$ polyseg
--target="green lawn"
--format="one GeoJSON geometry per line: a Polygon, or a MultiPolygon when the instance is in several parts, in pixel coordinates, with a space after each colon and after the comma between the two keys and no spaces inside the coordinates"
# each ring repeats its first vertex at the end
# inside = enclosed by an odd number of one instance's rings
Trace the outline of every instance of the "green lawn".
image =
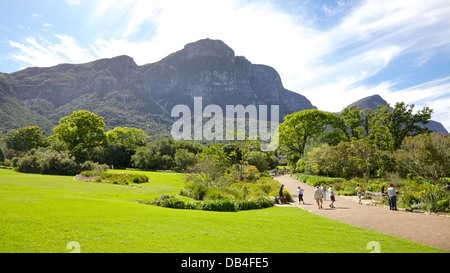
{"type": "Polygon", "coordinates": [[[175,210],[137,203],[136,200],[150,200],[161,194],[176,194],[184,186],[180,175],[172,173],[140,172],[149,175],[149,183],[139,184],[142,188],[119,185],[90,183],[77,181],[72,177],[23,174],[10,170],[0,169],[0,252],[27,253],[68,253],[67,244],[72,241],[79,242],[81,252],[93,253],[142,252],[151,253],[208,252],[219,253],[228,252],[232,253],[323,252],[368,253],[366,246],[370,241],[380,242],[381,252],[445,252],[439,249],[355,227],[314,215],[296,207],[276,207],[262,210],[235,212],[213,212],[193,210],[175,210]]]}

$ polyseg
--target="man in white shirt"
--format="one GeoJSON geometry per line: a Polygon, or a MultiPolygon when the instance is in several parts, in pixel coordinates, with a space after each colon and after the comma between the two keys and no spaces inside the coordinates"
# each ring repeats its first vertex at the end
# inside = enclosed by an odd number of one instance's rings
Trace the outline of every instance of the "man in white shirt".
{"type": "Polygon", "coordinates": [[[389,201],[390,210],[397,210],[396,203],[396,191],[393,184],[390,184],[389,188],[387,189],[387,193],[389,201]]]}
{"type": "Polygon", "coordinates": [[[332,201],[330,205],[329,204],[330,208],[336,208],[333,205],[335,201],[335,193],[332,187],[334,186],[332,185],[330,185],[328,190],[331,201],[332,201]]]}

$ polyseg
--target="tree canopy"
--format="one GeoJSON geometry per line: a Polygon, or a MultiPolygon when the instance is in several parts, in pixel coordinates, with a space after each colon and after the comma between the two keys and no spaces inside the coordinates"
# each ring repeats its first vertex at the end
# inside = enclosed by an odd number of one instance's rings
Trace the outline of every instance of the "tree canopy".
{"type": "Polygon", "coordinates": [[[40,146],[44,145],[45,141],[43,134],[40,127],[36,126],[29,126],[25,127],[19,128],[8,134],[5,139],[6,144],[9,149],[13,149],[17,151],[27,152],[34,148],[40,147],[40,146]]]}
{"type": "Polygon", "coordinates": [[[104,130],[105,124],[102,117],[100,117],[88,111],[82,110],[75,111],[69,116],[64,117],[59,121],[59,125],[53,128],[54,137],[65,142],[68,146],[69,150],[73,150],[77,148],[81,149],[92,148],[99,145],[107,139],[104,130]]]}
{"type": "Polygon", "coordinates": [[[298,112],[285,116],[284,121],[280,126],[279,137],[282,148],[286,148],[290,153],[296,153],[302,157],[307,142],[323,135],[326,127],[334,116],[330,113],[329,113],[313,109],[314,110],[306,110],[298,112]]]}

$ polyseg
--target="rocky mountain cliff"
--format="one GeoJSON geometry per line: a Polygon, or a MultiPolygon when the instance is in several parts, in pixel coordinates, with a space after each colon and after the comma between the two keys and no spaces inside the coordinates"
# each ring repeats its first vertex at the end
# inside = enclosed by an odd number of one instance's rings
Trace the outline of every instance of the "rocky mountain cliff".
{"type": "Polygon", "coordinates": [[[191,105],[195,96],[203,97],[203,105],[215,104],[223,107],[227,105],[280,105],[280,117],[301,110],[315,108],[306,97],[285,89],[277,71],[269,66],[253,64],[244,57],[234,55],[234,51],[221,41],[206,39],[197,42],[188,44],[181,50],[170,55],[156,63],[146,65],[140,68],[150,86],[154,98],[167,109],[171,109],[174,105],[181,104],[191,105]]]}
{"type": "MultiPolygon", "coordinates": [[[[69,114],[75,110],[88,110],[104,117],[107,129],[119,126],[143,128],[149,135],[167,135],[173,120],[170,116],[171,108],[178,104],[193,106],[193,97],[199,96],[203,98],[203,106],[214,104],[224,107],[226,105],[280,105],[280,120],[287,114],[302,110],[315,108],[306,97],[285,89],[276,70],[268,66],[253,64],[244,57],[234,55],[234,51],[220,40],[204,39],[187,45],[181,50],[170,55],[155,63],[139,66],[129,56],[120,56],[109,59],[103,59],[83,64],[61,64],[53,67],[41,68],[29,68],[10,74],[2,74],[0,85],[3,91],[0,96],[4,98],[8,97],[16,103],[24,106],[43,120],[30,122],[45,128],[50,124],[56,125],[60,118],[69,114]]],[[[4,131],[18,126],[7,126],[3,125],[4,131]]],[[[21,126],[30,125],[22,122],[21,126]]]]}

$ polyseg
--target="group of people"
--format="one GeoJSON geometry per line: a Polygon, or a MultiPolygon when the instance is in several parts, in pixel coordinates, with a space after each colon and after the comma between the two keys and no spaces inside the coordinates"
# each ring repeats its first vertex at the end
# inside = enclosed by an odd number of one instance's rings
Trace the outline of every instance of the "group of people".
{"type": "Polygon", "coordinates": [[[281,168],[283,169],[275,168],[276,169],[272,170],[272,174],[276,176],[279,174],[284,175],[284,174],[288,174],[289,172],[288,168],[287,170],[286,167],[281,168]]]}
{"type": "MultiPolygon", "coordinates": [[[[326,200],[327,194],[327,190],[324,184],[322,182],[321,186],[317,185],[314,191],[314,198],[316,201],[319,210],[323,208],[323,201],[326,200]]],[[[396,191],[393,184],[390,184],[389,188],[388,188],[387,192],[390,208],[390,210],[397,210],[396,201],[396,191]]],[[[333,185],[331,184],[328,189],[328,195],[331,201],[329,207],[334,208],[335,197],[336,195],[333,189],[333,185]]],[[[362,199],[361,201],[363,190],[358,183],[356,187],[356,191],[358,198],[358,204],[362,204],[362,199]]],[[[303,202],[304,205],[305,203],[303,199],[304,190],[299,185],[298,189],[298,193],[299,203],[303,202]]]]}
{"type": "MultiPolygon", "coordinates": [[[[323,209],[323,200],[326,200],[327,196],[327,190],[324,184],[322,183],[320,189],[318,184],[314,192],[314,197],[317,203],[319,209],[323,209]]],[[[330,205],[329,206],[330,208],[334,208],[335,196],[336,195],[333,189],[333,185],[330,185],[328,189],[328,195],[331,201],[330,205]]],[[[299,203],[303,202],[304,205],[305,203],[303,199],[304,190],[300,187],[298,187],[298,193],[299,203]]]]}
{"type": "MultiPolygon", "coordinates": [[[[327,194],[327,190],[324,184],[322,183],[319,188],[319,185],[317,185],[315,190],[314,193],[314,197],[318,206],[319,210],[323,208],[323,201],[326,200],[327,194]]],[[[330,205],[329,206],[330,208],[334,208],[335,196],[336,195],[333,189],[333,185],[331,184],[328,189],[328,195],[331,201],[330,205]]]]}

